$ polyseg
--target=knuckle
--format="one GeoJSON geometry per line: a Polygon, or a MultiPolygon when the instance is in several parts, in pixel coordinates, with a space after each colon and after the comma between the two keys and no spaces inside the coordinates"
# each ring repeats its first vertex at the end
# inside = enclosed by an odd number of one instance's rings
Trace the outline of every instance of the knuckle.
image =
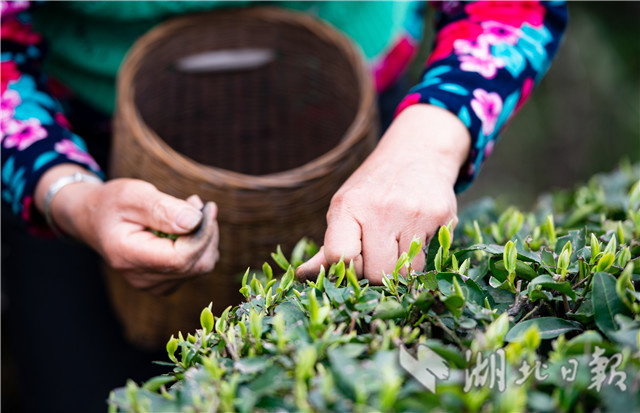
{"type": "Polygon", "coordinates": [[[446,202],[440,201],[441,202],[434,203],[432,207],[432,214],[435,220],[436,220],[440,223],[444,224],[448,224],[449,220],[456,219],[456,213],[455,208],[446,202]]]}
{"type": "Polygon", "coordinates": [[[358,204],[361,200],[358,196],[351,191],[338,191],[331,199],[328,215],[332,214],[337,215],[347,212],[353,208],[354,204],[358,204]]]}
{"type": "Polygon", "coordinates": [[[191,272],[195,274],[203,274],[211,272],[214,268],[217,261],[218,255],[217,249],[213,249],[205,252],[195,264],[192,269],[191,272]]]}
{"type": "Polygon", "coordinates": [[[113,189],[119,193],[123,196],[129,198],[136,195],[140,188],[136,188],[134,184],[133,186],[134,181],[129,179],[125,179],[123,180],[118,180],[113,189]]]}
{"type": "Polygon", "coordinates": [[[344,250],[339,250],[329,245],[325,245],[325,251],[324,249],[325,259],[330,263],[334,263],[340,261],[342,258],[347,264],[351,259],[355,260],[358,256],[355,254],[347,254],[344,250]]]}
{"type": "Polygon", "coordinates": [[[332,198],[326,215],[327,221],[330,221],[336,217],[344,211],[345,200],[343,195],[339,194],[335,194],[332,198]]]}
{"type": "Polygon", "coordinates": [[[109,266],[116,270],[120,270],[119,271],[128,269],[128,267],[124,261],[119,257],[108,256],[107,258],[107,262],[109,266]]]}
{"type": "Polygon", "coordinates": [[[174,272],[183,273],[187,273],[191,269],[192,265],[192,260],[188,255],[184,254],[175,254],[171,259],[169,263],[170,270],[174,272]]]}
{"type": "Polygon", "coordinates": [[[325,256],[326,260],[330,263],[336,262],[340,260],[341,257],[342,259],[343,254],[338,252],[337,250],[334,250],[330,248],[326,248],[328,249],[325,249],[325,256]]]}
{"type": "Polygon", "coordinates": [[[112,185],[111,188],[115,196],[121,197],[123,199],[140,199],[141,194],[146,194],[157,190],[155,186],[148,182],[140,180],[127,178],[121,178],[108,182],[112,185]]]}
{"type": "Polygon", "coordinates": [[[207,259],[202,261],[195,267],[194,268],[194,272],[198,274],[202,274],[212,272],[215,266],[215,262],[216,262],[214,257],[210,258],[212,259],[207,259]]]}
{"type": "Polygon", "coordinates": [[[152,216],[158,218],[163,218],[167,216],[168,214],[168,209],[166,205],[162,200],[158,199],[152,201],[151,205],[149,206],[152,216]]]}
{"type": "Polygon", "coordinates": [[[416,219],[420,218],[425,215],[426,206],[422,204],[419,200],[412,198],[408,198],[404,204],[404,213],[407,218],[412,219],[416,219]]]}
{"type": "Polygon", "coordinates": [[[113,268],[117,270],[126,270],[131,268],[130,264],[125,258],[122,253],[123,249],[121,243],[117,243],[113,244],[108,244],[103,246],[105,258],[108,264],[113,268]]]}
{"type": "Polygon", "coordinates": [[[156,187],[150,182],[138,179],[124,179],[123,181],[125,185],[129,188],[133,190],[142,191],[157,191],[156,187]]]}
{"type": "Polygon", "coordinates": [[[125,278],[129,283],[132,286],[137,289],[144,290],[149,288],[153,286],[153,285],[147,278],[140,274],[130,273],[123,274],[125,278]]]}
{"type": "Polygon", "coordinates": [[[342,206],[345,202],[346,196],[346,192],[340,191],[334,194],[331,199],[330,205],[333,207],[337,207],[342,206]]]}

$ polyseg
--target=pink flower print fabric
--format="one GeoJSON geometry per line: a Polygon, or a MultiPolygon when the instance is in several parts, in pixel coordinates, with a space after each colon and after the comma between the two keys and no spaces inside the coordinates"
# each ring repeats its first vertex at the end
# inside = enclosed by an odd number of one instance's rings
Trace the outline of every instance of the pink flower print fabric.
{"type": "Polygon", "coordinates": [[[4,148],[15,148],[19,151],[22,151],[26,149],[34,143],[47,137],[48,135],[47,131],[42,126],[39,120],[34,118],[31,118],[23,121],[12,119],[6,122],[7,126],[6,130],[2,130],[2,143],[4,148]]]}
{"type": "Polygon", "coordinates": [[[11,206],[12,212],[29,223],[33,232],[42,233],[44,227],[38,227],[33,219],[32,202],[35,185],[46,170],[61,163],[74,163],[100,174],[100,168],[83,147],[82,141],[70,131],[70,126],[61,112],[60,104],[52,98],[45,84],[46,79],[40,70],[41,44],[41,37],[32,31],[28,12],[29,2],[2,2],[1,17],[2,53],[0,65],[0,145],[2,162],[1,177],[1,192],[2,200],[11,206]]]}
{"type": "Polygon", "coordinates": [[[461,168],[455,190],[460,192],[469,186],[479,171],[484,160],[491,152],[501,130],[512,116],[525,102],[548,68],[557,50],[565,30],[568,17],[566,2],[516,1],[485,1],[469,2],[445,1],[436,3],[437,15],[437,32],[432,53],[427,60],[421,82],[411,90],[399,106],[397,113],[416,103],[424,103],[443,107],[459,117],[468,130],[472,139],[472,145],[467,163],[461,168]]]}
{"type": "Polygon", "coordinates": [[[473,111],[482,123],[482,132],[487,136],[491,135],[494,131],[503,106],[501,97],[498,93],[492,92],[488,92],[482,89],[477,89],[473,91],[473,98],[471,101],[471,106],[473,111]]]}
{"type": "Polygon", "coordinates": [[[63,140],[55,144],[54,148],[56,152],[66,156],[69,159],[75,161],[79,163],[88,165],[90,169],[98,171],[99,167],[92,157],[84,150],[82,149],[75,143],[69,139],[63,139],[63,140]]]}

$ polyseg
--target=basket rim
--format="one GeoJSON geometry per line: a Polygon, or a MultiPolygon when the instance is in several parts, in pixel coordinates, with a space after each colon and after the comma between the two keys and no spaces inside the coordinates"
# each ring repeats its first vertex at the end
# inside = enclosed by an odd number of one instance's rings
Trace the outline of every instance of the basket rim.
{"type": "Polygon", "coordinates": [[[194,180],[212,181],[246,189],[296,187],[325,175],[328,168],[334,168],[349,155],[350,149],[367,137],[375,119],[375,91],[371,75],[354,43],[336,29],[325,23],[299,12],[272,6],[254,6],[248,8],[225,10],[218,10],[177,17],[157,25],[138,39],[128,52],[118,72],[117,85],[116,111],[125,119],[132,131],[131,135],[144,149],[178,173],[194,180]],[[356,115],[339,143],[328,151],[307,163],[284,171],[261,175],[251,175],[200,163],[174,150],[152,129],[143,120],[135,104],[135,85],[133,81],[147,50],[159,46],[166,37],[178,32],[185,26],[192,27],[196,23],[211,23],[212,18],[232,17],[240,14],[263,20],[305,27],[325,42],[334,45],[350,62],[358,82],[358,88],[361,95],[356,115]]]}

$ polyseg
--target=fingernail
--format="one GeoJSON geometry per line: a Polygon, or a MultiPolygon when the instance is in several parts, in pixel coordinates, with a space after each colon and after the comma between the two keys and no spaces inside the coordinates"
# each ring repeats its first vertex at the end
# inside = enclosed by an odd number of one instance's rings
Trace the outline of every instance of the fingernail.
{"type": "Polygon", "coordinates": [[[179,227],[185,230],[191,230],[195,228],[199,224],[202,219],[202,213],[194,208],[183,208],[179,213],[176,222],[179,227]]]}

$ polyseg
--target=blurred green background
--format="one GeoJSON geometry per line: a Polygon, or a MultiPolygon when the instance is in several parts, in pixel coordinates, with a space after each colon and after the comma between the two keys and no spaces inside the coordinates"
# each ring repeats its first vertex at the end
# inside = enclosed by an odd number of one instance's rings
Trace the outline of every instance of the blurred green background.
{"type": "MultiPolygon", "coordinates": [[[[489,196],[527,210],[542,192],[562,188],[570,188],[589,179],[594,173],[613,170],[624,157],[632,162],[640,161],[640,2],[569,2],[569,25],[562,45],[549,71],[528,102],[503,133],[492,155],[484,165],[474,185],[459,197],[459,209],[479,198],[489,196]]],[[[416,59],[412,74],[417,75],[433,42],[433,28],[427,24],[421,55],[416,59]]],[[[427,19],[433,19],[433,12],[429,7],[427,19]]]]}

